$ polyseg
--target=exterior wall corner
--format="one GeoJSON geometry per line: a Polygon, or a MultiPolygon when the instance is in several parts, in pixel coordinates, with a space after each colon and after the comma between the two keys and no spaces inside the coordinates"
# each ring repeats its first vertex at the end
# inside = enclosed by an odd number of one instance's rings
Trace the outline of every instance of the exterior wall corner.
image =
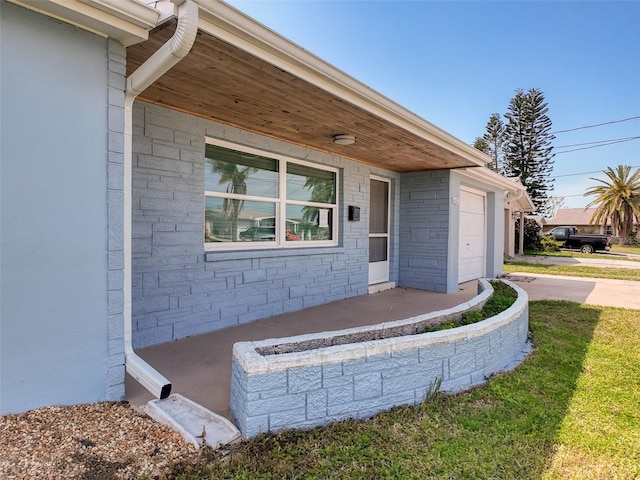
{"type": "Polygon", "coordinates": [[[108,107],[107,189],[108,269],[107,273],[109,314],[107,318],[108,332],[108,356],[106,360],[106,400],[117,401],[124,399],[125,392],[124,351],[124,297],[123,293],[124,283],[124,239],[123,235],[124,227],[123,191],[124,179],[124,153],[121,147],[124,143],[124,90],[126,66],[126,49],[118,40],[108,39],[108,91],[107,95],[108,107]]]}
{"type": "Polygon", "coordinates": [[[451,232],[450,231],[451,212],[449,207],[450,199],[449,170],[438,170],[436,171],[414,172],[401,175],[400,212],[400,228],[399,241],[400,245],[399,284],[401,286],[446,293],[452,292],[449,285],[451,232]]]}

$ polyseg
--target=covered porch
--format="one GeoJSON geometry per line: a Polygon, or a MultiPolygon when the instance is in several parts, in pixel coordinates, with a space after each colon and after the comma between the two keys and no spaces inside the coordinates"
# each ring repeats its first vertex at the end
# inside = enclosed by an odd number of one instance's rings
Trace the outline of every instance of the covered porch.
{"type": "MultiPolygon", "coordinates": [[[[231,376],[232,349],[234,343],[345,329],[403,319],[456,306],[469,300],[477,294],[478,282],[474,280],[459,285],[458,292],[446,294],[408,288],[396,288],[372,294],[354,297],[260,320],[224,329],[138,350],[137,354],[172,381],[174,393],[179,393],[218,414],[233,420],[229,407],[231,376]]],[[[133,406],[140,406],[155,397],[128,375],[126,381],[126,398],[133,406]]]]}

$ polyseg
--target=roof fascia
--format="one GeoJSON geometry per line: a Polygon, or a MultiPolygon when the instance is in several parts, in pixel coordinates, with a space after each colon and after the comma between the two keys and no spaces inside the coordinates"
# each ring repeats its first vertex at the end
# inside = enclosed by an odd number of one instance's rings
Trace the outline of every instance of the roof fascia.
{"type": "Polygon", "coordinates": [[[521,185],[486,167],[480,168],[466,168],[457,170],[457,172],[466,177],[476,180],[482,181],[503,189],[514,193],[524,188],[521,185]]]}
{"type": "Polygon", "coordinates": [[[524,186],[519,179],[514,179],[508,178],[486,167],[480,168],[469,168],[456,170],[456,172],[470,179],[485,182],[500,188],[508,192],[507,202],[517,202],[520,207],[525,211],[533,211],[535,207],[524,186]]]}
{"type": "Polygon", "coordinates": [[[157,25],[160,13],[156,9],[135,0],[7,0],[15,4],[36,12],[76,26],[101,36],[114,38],[120,41],[123,45],[128,46],[148,40],[148,31],[157,25]]]}
{"type": "Polygon", "coordinates": [[[485,154],[470,146],[365,85],[239,11],[219,0],[194,0],[201,8],[199,27],[203,31],[237,47],[365,110],[480,166],[484,165],[490,160],[485,154]]]}

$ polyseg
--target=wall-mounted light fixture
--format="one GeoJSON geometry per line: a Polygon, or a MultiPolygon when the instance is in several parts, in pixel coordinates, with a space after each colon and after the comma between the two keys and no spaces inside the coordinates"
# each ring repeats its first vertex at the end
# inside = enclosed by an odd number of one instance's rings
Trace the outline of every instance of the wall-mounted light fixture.
{"type": "Polygon", "coordinates": [[[350,205],[348,208],[348,220],[351,221],[360,221],[360,207],[350,205]]]}
{"type": "Polygon", "coordinates": [[[334,136],[334,143],[341,145],[351,145],[355,143],[356,143],[356,138],[354,135],[344,134],[339,134],[334,136]]]}

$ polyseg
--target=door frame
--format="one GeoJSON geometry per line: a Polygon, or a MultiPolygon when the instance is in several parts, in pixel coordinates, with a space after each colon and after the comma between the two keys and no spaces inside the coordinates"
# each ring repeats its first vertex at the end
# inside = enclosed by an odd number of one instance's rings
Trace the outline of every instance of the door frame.
{"type": "MultiPolygon", "coordinates": [[[[374,175],[369,175],[370,185],[372,180],[383,182],[387,184],[387,233],[371,233],[369,225],[368,238],[387,238],[387,244],[386,261],[376,262],[369,262],[368,275],[368,285],[374,285],[389,282],[390,272],[390,256],[391,234],[391,214],[392,210],[391,201],[391,179],[374,175]]],[[[369,210],[371,213],[371,196],[369,202],[369,210]]]]}

